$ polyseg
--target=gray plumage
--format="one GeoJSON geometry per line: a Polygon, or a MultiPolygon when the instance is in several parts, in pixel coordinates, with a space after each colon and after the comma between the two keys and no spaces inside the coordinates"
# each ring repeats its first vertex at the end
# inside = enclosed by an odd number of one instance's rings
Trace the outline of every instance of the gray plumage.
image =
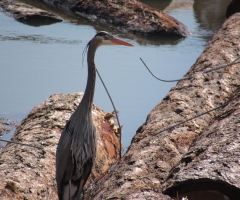
{"type": "Polygon", "coordinates": [[[92,118],[92,106],[94,94],[96,71],[94,60],[95,52],[100,45],[107,45],[114,44],[132,46],[134,46],[117,38],[106,32],[102,31],[95,35],[95,37],[87,44],[88,50],[87,58],[88,64],[88,75],[87,84],[84,95],[79,105],[68,121],[63,130],[58,145],[56,155],[56,178],[58,190],[58,196],[59,200],[79,200],[82,196],[84,186],[91,172],[96,155],[96,148],[97,144],[96,137],[96,132],[92,118]]]}

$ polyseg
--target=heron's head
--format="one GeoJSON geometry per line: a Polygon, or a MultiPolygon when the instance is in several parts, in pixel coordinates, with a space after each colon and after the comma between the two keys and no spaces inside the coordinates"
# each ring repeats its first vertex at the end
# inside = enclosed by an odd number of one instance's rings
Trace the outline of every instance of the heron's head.
{"type": "Polygon", "coordinates": [[[120,45],[129,46],[133,46],[133,45],[114,36],[109,33],[104,31],[100,31],[91,39],[84,49],[82,54],[83,58],[82,60],[84,60],[85,52],[86,54],[87,50],[90,50],[90,52],[95,52],[99,46],[104,45],[120,45]]]}
{"type": "Polygon", "coordinates": [[[120,45],[129,46],[133,46],[133,45],[116,37],[109,33],[104,31],[101,31],[97,33],[91,41],[95,40],[98,44],[98,46],[105,45],[120,45]]]}

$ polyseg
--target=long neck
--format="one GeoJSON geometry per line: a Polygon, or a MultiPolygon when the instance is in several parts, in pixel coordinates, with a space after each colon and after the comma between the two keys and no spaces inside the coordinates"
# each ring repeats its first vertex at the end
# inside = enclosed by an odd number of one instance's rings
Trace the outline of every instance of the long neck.
{"type": "Polygon", "coordinates": [[[97,48],[97,45],[93,42],[91,42],[88,49],[87,61],[88,63],[88,75],[86,88],[81,102],[78,108],[82,111],[81,112],[84,110],[89,114],[91,114],[91,110],[94,96],[95,83],[96,79],[96,70],[94,60],[95,53],[97,48]]]}

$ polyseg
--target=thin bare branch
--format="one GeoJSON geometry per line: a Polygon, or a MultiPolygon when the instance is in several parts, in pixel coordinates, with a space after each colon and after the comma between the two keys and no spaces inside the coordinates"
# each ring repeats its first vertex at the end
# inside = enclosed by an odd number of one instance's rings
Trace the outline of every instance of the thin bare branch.
{"type": "Polygon", "coordinates": [[[184,123],[192,120],[204,115],[216,110],[220,109],[220,108],[224,107],[229,104],[229,103],[231,100],[222,105],[212,109],[208,111],[202,113],[191,118],[185,120],[173,125],[163,129],[156,133],[155,135],[161,133],[165,131],[176,127],[184,123]]]}
{"type": "Polygon", "coordinates": [[[118,130],[120,146],[119,157],[121,160],[121,154],[122,150],[121,145],[121,135],[122,125],[121,127],[120,122],[118,116],[117,112],[118,113],[116,109],[112,99],[109,92],[108,91],[108,90],[104,82],[103,81],[103,80],[98,71],[96,67],[96,71],[106,91],[111,102],[114,109],[114,110],[116,117],[119,128],[118,130]]]}
{"type": "Polygon", "coordinates": [[[204,70],[203,73],[206,73],[221,69],[232,65],[240,63],[240,62],[236,62],[240,59],[240,55],[238,55],[238,57],[232,62],[228,64],[220,65],[207,70],[204,70]]]}
{"type": "Polygon", "coordinates": [[[188,77],[180,79],[172,80],[165,80],[161,79],[152,73],[151,71],[146,64],[142,59],[141,57],[140,59],[144,65],[151,74],[152,76],[159,80],[163,82],[175,82],[184,80],[188,80],[192,78],[193,77],[188,77]]]}

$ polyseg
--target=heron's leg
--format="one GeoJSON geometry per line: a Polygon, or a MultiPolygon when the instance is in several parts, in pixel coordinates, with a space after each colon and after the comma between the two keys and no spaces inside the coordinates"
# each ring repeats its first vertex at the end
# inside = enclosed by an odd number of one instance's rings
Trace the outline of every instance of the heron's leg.
{"type": "Polygon", "coordinates": [[[69,200],[71,200],[71,180],[69,180],[69,200]]]}
{"type": "Polygon", "coordinates": [[[81,177],[78,191],[76,200],[79,200],[83,191],[84,186],[91,172],[92,166],[93,165],[91,161],[88,161],[84,166],[84,168],[83,173],[81,177]]]}
{"type": "Polygon", "coordinates": [[[78,193],[76,199],[77,200],[79,200],[81,196],[81,195],[83,192],[84,183],[84,179],[81,179],[79,188],[78,193]]]}
{"type": "Polygon", "coordinates": [[[70,150],[68,163],[67,168],[67,177],[69,185],[69,200],[71,200],[71,191],[72,183],[71,181],[74,168],[74,164],[73,160],[71,156],[71,152],[73,151],[70,150]]]}

